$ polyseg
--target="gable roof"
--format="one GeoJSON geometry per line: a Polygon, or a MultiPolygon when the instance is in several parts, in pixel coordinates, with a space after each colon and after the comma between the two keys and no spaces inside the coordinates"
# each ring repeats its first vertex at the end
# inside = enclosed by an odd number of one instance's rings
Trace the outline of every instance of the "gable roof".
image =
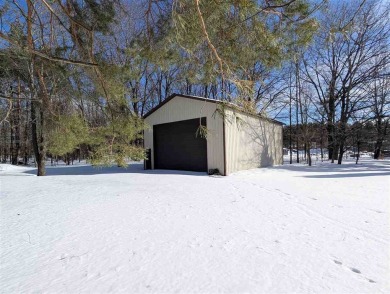
{"type": "MultiPolygon", "coordinates": [[[[240,109],[240,107],[233,103],[225,101],[196,96],[190,95],[180,94],[174,93],[171,95],[162,102],[155,107],[153,108],[143,116],[144,120],[146,118],[163,106],[171,100],[176,97],[178,97],[197,100],[210,102],[211,103],[221,104],[226,103],[231,106],[231,107],[236,109],[240,109]]],[[[242,112],[248,115],[255,116],[262,119],[270,121],[277,124],[283,125],[285,124],[281,122],[273,119],[267,118],[264,117],[258,114],[249,113],[243,110],[239,110],[242,112]]]]}

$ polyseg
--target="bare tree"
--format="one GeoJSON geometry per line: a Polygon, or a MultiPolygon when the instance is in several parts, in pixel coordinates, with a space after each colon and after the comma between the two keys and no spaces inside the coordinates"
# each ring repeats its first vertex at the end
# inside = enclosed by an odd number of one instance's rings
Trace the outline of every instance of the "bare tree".
{"type": "Polygon", "coordinates": [[[372,100],[372,105],[371,110],[373,115],[372,118],[375,122],[376,134],[376,140],[374,152],[374,159],[378,159],[381,158],[382,150],[383,143],[386,136],[389,131],[390,125],[390,78],[386,75],[389,73],[384,73],[378,76],[369,86],[370,93],[369,94],[372,100]]]}
{"type": "Polygon", "coordinates": [[[344,3],[331,7],[330,12],[325,15],[322,20],[322,31],[317,37],[315,43],[305,56],[305,80],[311,84],[316,99],[326,113],[327,125],[329,157],[333,162],[336,158],[341,165],[346,146],[347,132],[347,126],[355,112],[370,106],[367,97],[362,90],[362,85],[373,79],[378,67],[383,67],[388,61],[388,41],[390,29],[389,22],[389,6],[384,6],[378,1],[363,1],[359,3],[344,3]]]}

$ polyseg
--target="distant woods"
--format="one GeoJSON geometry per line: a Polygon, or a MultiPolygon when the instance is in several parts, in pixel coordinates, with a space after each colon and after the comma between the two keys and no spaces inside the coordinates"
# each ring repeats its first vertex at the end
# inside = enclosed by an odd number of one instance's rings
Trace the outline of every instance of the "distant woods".
{"type": "Polygon", "coordinates": [[[285,134],[285,147],[309,149],[321,143],[332,161],[341,163],[345,152],[353,142],[370,142],[376,158],[380,158],[382,151],[388,144],[390,106],[389,57],[389,6],[381,1],[340,1],[336,2],[296,0],[262,1],[235,0],[227,1],[182,0],[140,1],[98,0],[15,1],[7,0],[0,5],[0,161],[15,164],[37,164],[39,175],[45,175],[45,160],[61,159],[71,165],[72,160],[87,159],[94,164],[126,166],[128,160],[143,159],[142,132],[146,127],[141,117],[173,93],[194,95],[235,102],[248,111],[281,120],[286,123],[285,134]],[[369,135],[359,135],[366,125],[370,127],[369,135]]]}
{"type": "Polygon", "coordinates": [[[389,148],[390,85],[389,64],[389,52],[390,30],[389,5],[378,1],[342,1],[338,4],[330,5],[323,13],[319,14],[318,19],[320,26],[310,45],[302,51],[297,54],[291,65],[291,71],[295,71],[295,91],[295,96],[291,98],[295,105],[295,124],[301,128],[301,142],[308,148],[312,147],[311,143],[313,138],[319,135],[311,126],[320,124],[326,128],[326,142],[328,157],[332,162],[336,161],[341,164],[345,151],[354,147],[359,148],[359,143],[370,143],[373,150],[375,159],[380,159],[384,143],[389,148]],[[365,133],[365,138],[361,137],[362,130],[374,125],[374,130],[365,133]]]}

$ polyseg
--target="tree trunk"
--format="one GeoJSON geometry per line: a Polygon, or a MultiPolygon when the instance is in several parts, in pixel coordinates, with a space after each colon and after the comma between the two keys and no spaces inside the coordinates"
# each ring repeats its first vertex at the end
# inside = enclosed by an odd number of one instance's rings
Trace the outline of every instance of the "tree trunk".
{"type": "Polygon", "coordinates": [[[8,151],[7,144],[7,129],[4,123],[2,127],[3,133],[3,153],[2,162],[5,163],[7,162],[8,151]]]}
{"type": "Polygon", "coordinates": [[[295,67],[296,73],[295,71],[296,77],[296,82],[295,80],[296,88],[296,129],[296,133],[297,151],[297,162],[298,164],[300,159],[299,156],[299,103],[300,99],[299,84],[299,67],[297,62],[295,63],[295,67]]]}
{"type": "Polygon", "coordinates": [[[374,159],[378,159],[380,158],[383,141],[383,131],[382,122],[381,118],[378,118],[376,123],[377,135],[377,139],[375,144],[374,155],[374,159]]]}
{"type": "Polygon", "coordinates": [[[312,166],[312,160],[310,151],[311,149],[311,144],[307,144],[307,153],[308,165],[311,166],[312,166]]]}
{"type": "Polygon", "coordinates": [[[37,166],[38,170],[37,172],[37,176],[44,176],[46,175],[45,162],[44,157],[40,156],[39,159],[38,161],[37,159],[37,166]]]}
{"type": "Polygon", "coordinates": [[[43,176],[46,174],[45,165],[45,153],[43,133],[42,126],[43,128],[43,113],[40,109],[40,104],[32,100],[31,105],[31,120],[32,140],[32,144],[36,161],[37,168],[38,168],[37,172],[37,176],[43,176]]]}
{"type": "Polygon", "coordinates": [[[332,79],[330,84],[329,97],[328,107],[327,122],[328,144],[328,160],[332,160],[332,163],[334,163],[334,159],[337,158],[337,153],[336,138],[336,134],[335,117],[336,111],[335,100],[336,100],[334,92],[335,84],[336,77],[334,72],[332,72],[332,79]]]}
{"type": "Polygon", "coordinates": [[[18,87],[18,99],[15,101],[13,101],[13,107],[11,115],[12,128],[11,129],[11,163],[14,165],[18,165],[20,150],[20,117],[21,108],[20,101],[20,82],[19,80],[18,87]]]}
{"type": "MultiPolygon", "coordinates": [[[[44,176],[46,172],[45,169],[45,154],[44,137],[43,124],[44,126],[43,106],[40,102],[35,101],[31,101],[31,127],[32,135],[31,142],[34,152],[36,161],[37,169],[38,167],[37,174],[39,176],[44,176]]],[[[34,44],[32,32],[32,27],[33,23],[32,18],[34,8],[32,0],[27,0],[27,42],[28,48],[31,52],[34,48],[34,44]]],[[[34,56],[32,55],[30,62],[29,75],[30,73],[30,85],[31,97],[32,99],[36,98],[35,88],[34,83],[35,77],[34,56]]]]}
{"type": "Polygon", "coordinates": [[[328,160],[332,160],[334,159],[333,154],[334,156],[334,149],[336,149],[334,145],[335,145],[335,140],[334,136],[335,128],[333,124],[333,123],[328,121],[327,125],[328,141],[328,160]]]}
{"type": "Polygon", "coordinates": [[[321,130],[320,145],[321,161],[322,163],[323,161],[324,154],[323,151],[323,127],[321,124],[321,130]]]}
{"type": "Polygon", "coordinates": [[[358,140],[357,145],[357,152],[356,159],[356,163],[357,165],[360,157],[360,143],[358,140]]]}
{"type": "Polygon", "coordinates": [[[347,109],[348,99],[343,96],[342,98],[341,117],[339,126],[338,135],[337,139],[339,146],[338,164],[341,164],[343,159],[344,150],[346,143],[347,135],[347,121],[348,123],[347,109]],[[347,102],[343,101],[347,100],[347,102]]]}
{"type": "Polygon", "coordinates": [[[4,133],[4,143],[5,141],[4,148],[4,156],[3,161],[5,164],[8,160],[9,152],[10,151],[8,142],[7,142],[9,138],[8,137],[6,130],[4,133]]]}
{"type": "Polygon", "coordinates": [[[30,152],[29,149],[29,123],[30,125],[29,116],[30,112],[29,105],[26,100],[25,108],[26,110],[25,116],[24,135],[24,165],[28,165],[29,161],[30,152]]]}
{"type": "Polygon", "coordinates": [[[340,144],[339,151],[338,160],[338,164],[341,164],[342,162],[344,151],[344,142],[343,142],[341,143],[340,144]]]}
{"type": "Polygon", "coordinates": [[[334,146],[333,144],[333,152],[331,156],[331,163],[334,163],[335,159],[336,161],[338,157],[339,146],[340,146],[338,142],[333,142],[334,146]]]}
{"type": "Polygon", "coordinates": [[[383,143],[383,138],[378,138],[375,145],[374,155],[374,159],[379,159],[381,155],[381,151],[383,143]]]}
{"type": "Polygon", "coordinates": [[[13,108],[15,107],[13,101],[9,102],[12,103],[12,108],[10,116],[10,162],[12,165],[16,165],[17,163],[17,155],[15,151],[15,129],[14,120],[15,116],[14,112],[15,112],[13,108]]]}

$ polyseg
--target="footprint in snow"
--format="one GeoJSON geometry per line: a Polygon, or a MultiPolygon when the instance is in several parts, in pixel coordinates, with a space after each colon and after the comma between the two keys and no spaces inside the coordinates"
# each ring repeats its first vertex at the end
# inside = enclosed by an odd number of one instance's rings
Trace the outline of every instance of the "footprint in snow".
{"type": "Polygon", "coordinates": [[[385,213],[385,212],[378,210],[372,209],[368,209],[372,211],[380,214],[385,213]]]}
{"type": "MultiPolygon", "coordinates": [[[[360,275],[361,273],[362,272],[358,269],[351,267],[345,267],[343,268],[347,268],[351,271],[355,273],[360,275]]],[[[334,263],[338,265],[342,266],[342,262],[337,260],[333,260],[334,263]]],[[[362,277],[365,279],[369,282],[372,283],[376,283],[375,281],[366,277],[362,277]]]]}
{"type": "Polygon", "coordinates": [[[339,265],[343,265],[341,264],[343,263],[337,260],[333,260],[334,262],[335,263],[339,265]]]}
{"type": "Polygon", "coordinates": [[[353,272],[354,272],[358,274],[361,274],[360,270],[359,270],[355,268],[348,268],[353,272]]]}
{"type": "MultiPolygon", "coordinates": [[[[352,267],[349,267],[347,268],[353,272],[358,273],[356,274],[361,274],[361,271],[357,269],[352,267]]],[[[342,265],[342,262],[337,260],[333,260],[334,262],[335,263],[339,265],[342,265]]]]}
{"type": "Polygon", "coordinates": [[[290,194],[285,192],[279,189],[275,189],[275,191],[277,191],[285,195],[292,195],[290,194]]]}

